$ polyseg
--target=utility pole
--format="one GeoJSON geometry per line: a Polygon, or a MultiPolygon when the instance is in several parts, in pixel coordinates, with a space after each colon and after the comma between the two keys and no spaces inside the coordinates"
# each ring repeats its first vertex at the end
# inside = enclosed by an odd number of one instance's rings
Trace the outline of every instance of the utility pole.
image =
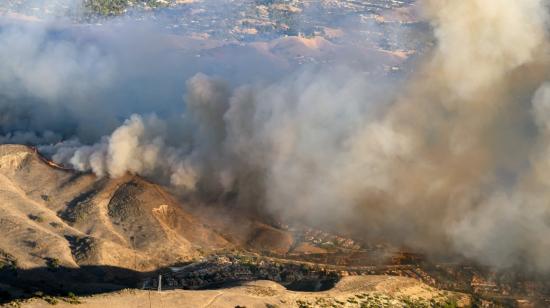
{"type": "Polygon", "coordinates": [[[158,292],[160,293],[162,290],[162,276],[163,275],[159,274],[158,281],[158,292]]]}

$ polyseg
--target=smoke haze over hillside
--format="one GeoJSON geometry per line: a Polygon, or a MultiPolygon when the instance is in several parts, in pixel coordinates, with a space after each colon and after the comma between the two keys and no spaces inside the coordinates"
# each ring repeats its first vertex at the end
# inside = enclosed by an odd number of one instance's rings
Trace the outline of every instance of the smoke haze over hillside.
{"type": "MultiPolygon", "coordinates": [[[[413,73],[368,73],[379,61],[397,62],[395,54],[366,51],[361,66],[348,57],[355,46],[350,39],[335,43],[317,37],[283,41],[313,53],[323,49],[336,62],[297,66],[264,42],[223,45],[219,41],[183,39],[170,35],[158,35],[155,23],[135,24],[121,17],[98,28],[87,25],[68,25],[61,20],[30,22],[11,20],[3,23],[0,32],[0,142],[33,143],[59,163],[102,176],[119,177],[128,172],[145,176],[187,194],[215,199],[227,194],[237,194],[237,202],[289,220],[330,227],[370,239],[382,239],[432,254],[460,254],[484,264],[500,267],[519,265],[542,271],[550,271],[550,212],[548,188],[550,181],[550,92],[547,49],[548,3],[544,0],[427,0],[414,4],[432,28],[436,44],[413,63],[400,63],[413,73]]],[[[368,24],[365,30],[377,31],[376,24],[368,24]]]]}

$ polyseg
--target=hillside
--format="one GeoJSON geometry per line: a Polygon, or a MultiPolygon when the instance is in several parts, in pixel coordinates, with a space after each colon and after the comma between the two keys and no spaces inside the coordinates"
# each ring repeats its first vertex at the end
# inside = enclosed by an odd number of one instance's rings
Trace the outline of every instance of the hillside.
{"type": "MultiPolygon", "coordinates": [[[[54,265],[69,268],[84,266],[110,266],[139,271],[148,271],[171,265],[196,259],[219,250],[240,249],[271,252],[275,254],[321,252],[326,250],[311,245],[316,237],[308,239],[299,233],[271,226],[249,215],[230,207],[210,206],[181,202],[162,187],[137,176],[127,175],[120,178],[99,178],[92,174],[66,169],[44,158],[33,148],[20,145],[0,145],[0,232],[6,236],[0,237],[0,260],[3,264],[17,267],[24,270],[54,265]]],[[[346,240],[331,236],[342,242],[346,240]]]]}
{"type": "Polygon", "coordinates": [[[4,235],[0,240],[0,250],[6,262],[16,262],[19,268],[28,269],[47,265],[52,262],[59,266],[76,267],[83,265],[106,265],[148,271],[161,265],[171,264],[195,258],[205,251],[233,246],[227,240],[212,230],[205,227],[179,203],[161,188],[138,177],[129,175],[118,179],[99,179],[90,174],[78,173],[51,165],[32,149],[24,146],[6,145],[0,147],[0,232],[4,235]]]}
{"type": "MultiPolygon", "coordinates": [[[[431,304],[440,307],[464,307],[470,304],[471,299],[464,294],[440,291],[410,278],[379,276],[344,277],[332,290],[321,292],[299,292],[289,291],[277,283],[266,281],[256,281],[225,289],[197,291],[168,291],[160,293],[141,290],[129,290],[108,294],[79,298],[80,303],[78,307],[87,308],[108,307],[250,307],[264,308],[269,307],[426,307],[431,304]]],[[[40,299],[35,299],[21,303],[21,307],[52,307],[49,303],[40,299]]],[[[56,307],[75,307],[62,299],[55,299],[59,301],[56,307]]]]}

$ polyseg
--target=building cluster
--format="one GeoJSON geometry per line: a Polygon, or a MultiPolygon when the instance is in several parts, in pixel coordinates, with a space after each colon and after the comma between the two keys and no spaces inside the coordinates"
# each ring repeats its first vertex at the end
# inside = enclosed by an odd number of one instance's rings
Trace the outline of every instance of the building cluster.
{"type": "Polygon", "coordinates": [[[348,249],[353,250],[357,250],[361,249],[361,245],[360,245],[353,240],[349,238],[347,238],[326,232],[316,229],[308,228],[303,231],[302,238],[303,241],[311,243],[321,247],[331,248],[331,247],[348,249]]]}
{"type": "MultiPolygon", "coordinates": [[[[550,304],[544,300],[550,298],[550,286],[547,282],[534,281],[525,276],[497,274],[481,267],[468,265],[448,264],[435,265],[419,259],[410,263],[381,264],[373,265],[372,260],[360,266],[354,266],[323,263],[287,258],[268,257],[250,253],[245,254],[228,253],[209,257],[203,260],[180,267],[174,267],[162,272],[162,284],[164,289],[202,289],[218,287],[233,283],[257,280],[269,280],[280,283],[291,290],[314,291],[329,289],[342,277],[360,275],[389,275],[413,278],[439,289],[456,291],[471,294],[480,306],[494,304],[510,305],[515,308],[535,303],[543,303],[550,304]]],[[[156,289],[158,285],[158,275],[147,280],[143,286],[156,289]]]]}
{"type": "MultiPolygon", "coordinates": [[[[309,289],[322,289],[324,285],[332,285],[340,278],[337,272],[324,269],[320,267],[291,262],[279,262],[275,260],[254,255],[247,255],[229,254],[227,255],[215,255],[204,260],[181,267],[173,267],[161,274],[163,288],[180,289],[200,289],[218,287],[226,284],[257,280],[271,280],[286,286],[309,289]]],[[[152,277],[145,282],[145,287],[154,288],[158,285],[158,277],[152,277]]]]}

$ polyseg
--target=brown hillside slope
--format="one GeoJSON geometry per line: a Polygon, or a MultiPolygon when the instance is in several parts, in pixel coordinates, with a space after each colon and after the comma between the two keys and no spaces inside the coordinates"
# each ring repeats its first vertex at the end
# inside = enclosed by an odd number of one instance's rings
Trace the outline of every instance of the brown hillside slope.
{"type": "Polygon", "coordinates": [[[17,145],[0,145],[0,235],[0,258],[16,261],[19,268],[33,268],[53,263],[73,268],[79,265],[107,265],[142,270],[147,270],[196,257],[200,252],[233,246],[217,233],[206,227],[160,187],[135,176],[127,176],[117,179],[99,179],[92,175],[65,170],[50,164],[31,148],[17,145]]]}
{"type": "MultiPolygon", "coordinates": [[[[80,298],[80,303],[78,307],[87,308],[110,307],[179,307],[210,307],[214,308],[253,307],[261,308],[270,307],[433,307],[455,307],[452,303],[459,307],[468,307],[471,303],[470,297],[461,293],[446,292],[430,287],[413,279],[401,277],[375,276],[361,276],[357,277],[346,277],[331,290],[320,292],[296,292],[287,290],[282,286],[276,283],[268,281],[256,281],[225,289],[194,291],[173,290],[159,293],[140,290],[129,290],[80,298]]],[[[39,299],[33,299],[22,303],[20,307],[52,307],[46,301],[39,299]]],[[[75,306],[60,299],[57,307],[70,307],[75,306]]]]}

